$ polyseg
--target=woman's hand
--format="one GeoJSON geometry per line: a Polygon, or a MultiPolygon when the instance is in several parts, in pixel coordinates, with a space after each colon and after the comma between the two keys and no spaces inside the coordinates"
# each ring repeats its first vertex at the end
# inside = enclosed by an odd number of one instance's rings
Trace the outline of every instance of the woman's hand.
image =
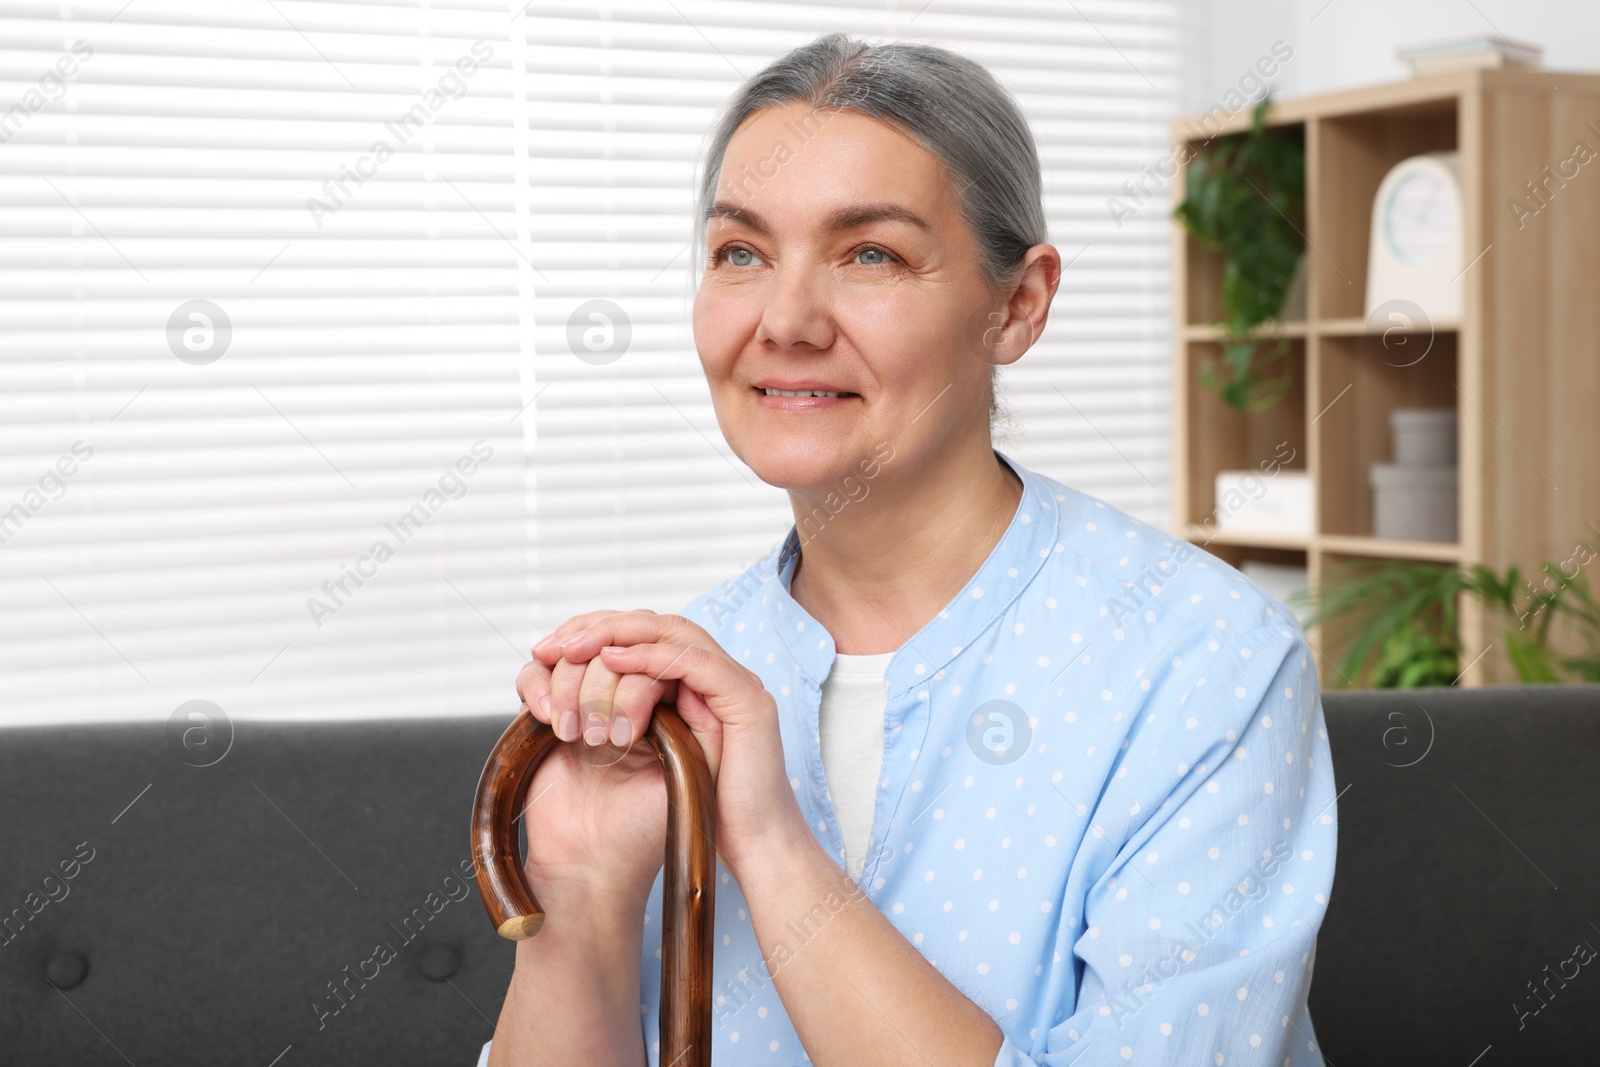
{"type": "MultiPolygon", "coordinates": [[[[604,733],[592,736],[593,743],[559,744],[539,763],[524,802],[529,847],[525,870],[536,895],[548,909],[569,898],[585,910],[595,905],[595,895],[625,911],[642,911],[664,857],[667,793],[659,762],[650,746],[632,744],[644,731],[629,728],[620,748],[606,745],[604,733]]],[[[552,669],[535,656],[518,674],[516,690],[535,718],[550,723],[551,713],[542,709],[555,689],[561,708],[602,711],[611,724],[626,720],[613,709],[623,708],[638,721],[646,721],[641,713],[675,692],[676,684],[605,671],[602,665],[558,661],[552,669]]],[[[608,611],[575,616],[557,634],[579,630],[608,611]]],[[[569,721],[564,740],[577,737],[577,728],[569,721]]]]}
{"type": "MultiPolygon", "coordinates": [[[[551,725],[561,740],[575,740],[581,736],[590,747],[609,743],[627,749],[644,736],[649,716],[657,702],[672,700],[677,688],[676,680],[662,681],[643,674],[628,675],[608,669],[603,662],[589,662],[564,656],[559,645],[602,618],[624,613],[604,610],[575,615],[533,647],[534,660],[525,666],[518,679],[518,691],[536,719],[551,725]]],[[[647,608],[631,613],[655,616],[647,608]]]]}
{"type": "MultiPolygon", "coordinates": [[[[622,746],[633,746],[644,734],[657,701],[670,701],[702,747],[716,788],[717,847],[735,862],[748,847],[803,832],[803,819],[788,782],[775,702],[756,674],[734,661],[704,629],[680,616],[640,612],[601,612],[575,617],[533,648],[536,662],[523,669],[530,682],[524,695],[539,719],[557,724],[558,736],[581,715],[587,740],[619,739],[622,746]],[[539,667],[551,672],[548,692],[541,685],[539,667]]],[[[655,870],[659,868],[664,841],[655,812],[642,813],[658,831],[655,870]]]]}

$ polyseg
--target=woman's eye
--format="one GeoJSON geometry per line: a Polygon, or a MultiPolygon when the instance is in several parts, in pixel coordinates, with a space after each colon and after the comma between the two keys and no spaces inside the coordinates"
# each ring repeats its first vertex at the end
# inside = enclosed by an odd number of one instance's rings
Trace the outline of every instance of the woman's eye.
{"type": "MultiPolygon", "coordinates": [[[[713,263],[725,261],[737,267],[760,266],[763,262],[755,252],[747,247],[736,245],[725,245],[717,250],[713,263]]],[[[884,250],[875,246],[864,246],[855,253],[856,261],[862,265],[879,266],[897,262],[896,257],[884,250]],[[862,256],[873,257],[863,261],[862,256]]]]}
{"type": "Polygon", "coordinates": [[[727,259],[732,265],[741,267],[754,265],[760,262],[759,257],[751,250],[742,246],[733,246],[729,245],[718,249],[717,260],[727,259]]]}

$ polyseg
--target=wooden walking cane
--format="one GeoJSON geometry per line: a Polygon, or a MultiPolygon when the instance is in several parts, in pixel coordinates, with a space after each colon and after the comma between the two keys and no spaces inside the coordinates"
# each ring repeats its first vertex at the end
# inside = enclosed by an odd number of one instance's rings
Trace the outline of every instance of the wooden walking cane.
{"type": "MultiPolygon", "coordinates": [[[[654,708],[646,737],[664,768],[669,805],[666,835],[659,1025],[659,1063],[682,1067],[711,1067],[713,930],[715,866],[713,782],[700,745],[673,708],[663,702],[654,708]]],[[[472,821],[472,840],[478,886],[488,914],[501,936],[518,941],[536,936],[545,916],[527,881],[515,828],[519,806],[541,760],[559,741],[552,728],[523,710],[503,734],[487,760],[478,785],[472,821]]]]}

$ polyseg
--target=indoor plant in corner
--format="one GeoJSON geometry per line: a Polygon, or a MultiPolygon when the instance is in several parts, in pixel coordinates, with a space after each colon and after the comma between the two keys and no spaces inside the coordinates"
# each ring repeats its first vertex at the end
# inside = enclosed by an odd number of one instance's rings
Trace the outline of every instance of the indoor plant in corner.
{"type": "Polygon", "coordinates": [[[1523,684],[1600,682],[1600,606],[1581,570],[1569,576],[1554,562],[1541,566],[1548,593],[1524,597],[1524,589],[1533,589],[1514,564],[1502,575],[1481,563],[1462,568],[1407,560],[1349,561],[1334,567],[1318,586],[1295,597],[1296,605],[1314,608],[1303,628],[1332,623],[1341,633],[1335,666],[1339,687],[1360,685],[1367,660],[1372,657],[1368,686],[1402,688],[1454,685],[1460,679],[1462,646],[1457,603],[1462,596],[1478,599],[1502,624],[1495,643],[1502,647],[1523,684]],[[1564,625],[1572,642],[1583,645],[1582,652],[1563,652],[1551,642],[1553,628],[1564,625]]]}
{"type": "Polygon", "coordinates": [[[1185,199],[1173,213],[1200,244],[1220,253],[1223,261],[1221,337],[1223,356],[1220,367],[1212,360],[1198,370],[1199,384],[1216,392],[1224,402],[1241,411],[1265,410],[1280,402],[1294,380],[1287,339],[1280,337],[1270,342],[1261,339],[1257,328],[1280,317],[1305,249],[1305,155],[1303,126],[1287,127],[1268,133],[1263,123],[1271,102],[1269,95],[1254,108],[1249,132],[1225,136],[1190,160],[1186,174],[1185,199]],[[1269,379],[1262,371],[1277,362],[1282,370],[1269,379]]]}

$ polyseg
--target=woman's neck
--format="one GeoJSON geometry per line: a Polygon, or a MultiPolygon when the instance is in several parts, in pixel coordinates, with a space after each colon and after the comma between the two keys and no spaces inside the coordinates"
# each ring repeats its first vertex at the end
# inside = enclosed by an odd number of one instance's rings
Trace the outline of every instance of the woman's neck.
{"type": "Polygon", "coordinates": [[[984,440],[982,449],[924,465],[937,476],[895,467],[893,459],[883,464],[876,477],[865,481],[867,495],[848,501],[836,515],[791,491],[802,550],[790,583],[790,595],[833,636],[838,653],[873,654],[897,650],[943,608],[987,560],[1012,520],[1022,496],[1021,481],[984,440]],[[819,529],[812,516],[829,516],[819,529]]]}

